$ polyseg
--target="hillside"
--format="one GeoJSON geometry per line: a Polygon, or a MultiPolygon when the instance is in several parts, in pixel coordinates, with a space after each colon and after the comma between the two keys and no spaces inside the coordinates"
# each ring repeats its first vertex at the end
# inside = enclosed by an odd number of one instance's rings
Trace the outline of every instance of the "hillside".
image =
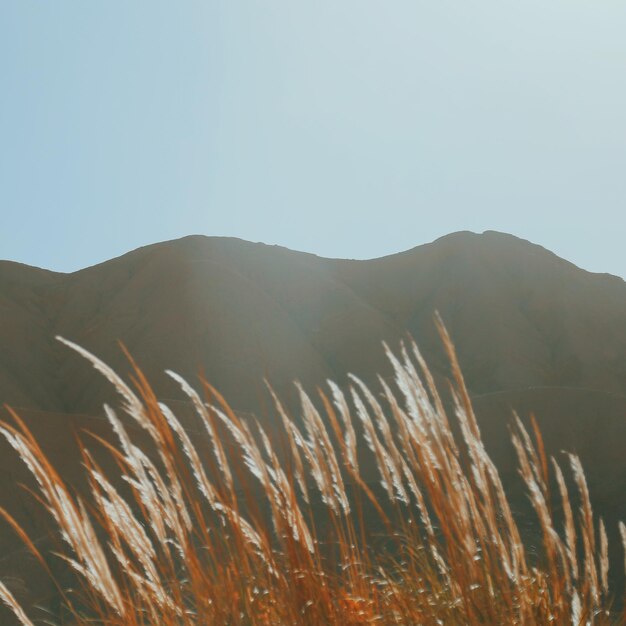
{"type": "Polygon", "coordinates": [[[626,283],[616,277],[585,272],[540,247],[511,236],[490,232],[479,235],[463,232],[390,257],[364,261],[334,260],[236,239],[192,237],[142,248],[119,258],[72,274],[58,274],[6,262],[0,262],[0,400],[15,406],[74,413],[97,412],[108,393],[106,384],[77,357],[52,339],[57,333],[85,346],[117,368],[126,369],[116,340],[123,342],[165,396],[174,392],[160,372],[167,366],[191,377],[201,370],[240,410],[260,410],[263,375],[281,390],[295,377],[310,387],[330,376],[341,378],[349,370],[370,380],[374,373],[387,370],[380,341],[394,341],[409,331],[436,367],[444,367],[432,321],[434,310],[440,311],[457,346],[471,391],[481,393],[541,386],[565,386],[626,394],[626,283]]]}

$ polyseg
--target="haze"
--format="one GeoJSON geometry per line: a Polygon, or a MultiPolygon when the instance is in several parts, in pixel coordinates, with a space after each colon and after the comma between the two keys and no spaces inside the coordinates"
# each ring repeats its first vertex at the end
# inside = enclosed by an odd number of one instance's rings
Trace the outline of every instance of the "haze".
{"type": "Polygon", "coordinates": [[[407,249],[452,231],[496,229],[532,240],[587,269],[626,275],[626,249],[623,245],[626,143],[626,5],[616,0],[424,1],[322,0],[314,3],[288,0],[90,2],[61,0],[51,3],[3,0],[0,10],[0,257],[67,272],[104,260],[140,245],[193,233],[235,236],[333,257],[371,258],[407,249]]]}

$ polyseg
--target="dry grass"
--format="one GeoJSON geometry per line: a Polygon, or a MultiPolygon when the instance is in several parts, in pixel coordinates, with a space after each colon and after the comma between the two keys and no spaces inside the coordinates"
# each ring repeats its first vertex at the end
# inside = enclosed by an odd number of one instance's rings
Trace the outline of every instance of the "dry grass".
{"type": "MultiPolygon", "coordinates": [[[[622,591],[608,589],[608,547],[603,523],[595,521],[580,460],[571,455],[567,474],[573,477],[577,493],[570,501],[566,479],[555,459],[547,459],[538,430],[528,433],[518,419],[512,433],[521,471],[540,529],[539,547],[525,546],[497,471],[486,452],[451,342],[442,327],[441,332],[452,366],[452,411],[448,411],[416,346],[409,342],[398,358],[388,352],[396,374],[393,388],[382,379],[376,396],[356,378],[347,394],[330,382],[329,393],[319,392],[319,407],[300,389],[302,412],[296,423],[275,399],[280,435],[266,433],[259,422],[241,420],[211,386],[204,382],[201,395],[172,373],[193,404],[206,431],[213,452],[202,456],[174,413],[156,397],[136,367],[131,388],[102,362],[74,345],[121,393],[123,416],[107,406],[106,414],[118,439],[115,447],[102,442],[119,466],[117,474],[106,473],[86,447],[82,447],[90,494],[79,498],[61,479],[17,414],[14,424],[2,423],[0,430],[35,476],[41,500],[53,520],[65,547],[61,556],[72,567],[79,585],[63,597],[73,624],[144,625],[342,625],[381,624],[500,625],[595,624],[624,623],[624,617],[608,613],[612,598],[622,591]],[[364,481],[362,465],[366,456],[376,463],[381,487],[364,481]],[[129,420],[144,430],[152,444],[141,449],[129,434],[129,420]],[[558,502],[550,502],[549,483],[558,485],[558,502]],[[556,524],[551,510],[556,503],[565,522],[556,524]]],[[[22,624],[32,624],[5,587],[0,584],[0,595],[22,624]]],[[[46,561],[16,524],[12,524],[45,568],[46,561]]]]}

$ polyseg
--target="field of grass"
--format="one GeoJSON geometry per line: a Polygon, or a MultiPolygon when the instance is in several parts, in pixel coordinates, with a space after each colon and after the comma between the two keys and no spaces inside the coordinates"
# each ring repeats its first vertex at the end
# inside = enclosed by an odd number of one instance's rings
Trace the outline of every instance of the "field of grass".
{"type": "MultiPolygon", "coordinates": [[[[395,372],[393,386],[382,379],[376,392],[354,378],[349,391],[332,384],[312,398],[300,389],[302,411],[291,417],[275,397],[276,422],[270,431],[257,420],[245,420],[234,413],[217,391],[204,381],[199,392],[172,373],[197,411],[211,446],[211,454],[200,454],[197,443],[168,406],[159,402],[137,367],[130,386],[95,357],[72,345],[116,386],[123,400],[120,412],[105,408],[118,445],[98,442],[115,461],[116,472],[105,471],[86,444],[82,448],[90,495],[80,497],[59,476],[18,415],[0,429],[37,480],[39,498],[58,534],[63,558],[74,572],[75,584],[58,589],[68,616],[62,623],[81,625],[150,626],[432,625],[545,625],[624,624],[626,616],[611,607],[623,606],[623,589],[609,589],[609,546],[603,522],[594,518],[583,470],[577,457],[570,454],[566,468],[546,456],[537,427],[528,432],[518,419],[511,433],[519,466],[535,516],[537,540],[531,547],[522,533],[497,470],[486,452],[451,342],[443,327],[439,328],[451,362],[452,384],[440,393],[416,346],[409,341],[395,354],[388,350],[395,372]],[[149,449],[138,445],[125,425],[130,422],[143,429],[150,441],[149,449]],[[377,465],[378,485],[364,480],[364,455],[377,465]]],[[[33,624],[6,587],[0,582],[0,596],[24,626],[33,624]]],[[[1,513],[46,569],[49,562],[6,511],[1,513]]],[[[620,525],[622,539],[626,545],[626,526],[620,525]]]]}

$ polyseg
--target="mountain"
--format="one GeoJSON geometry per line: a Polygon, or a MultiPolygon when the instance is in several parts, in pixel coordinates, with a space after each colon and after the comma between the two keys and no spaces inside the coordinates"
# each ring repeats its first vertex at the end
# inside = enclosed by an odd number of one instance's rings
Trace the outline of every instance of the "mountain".
{"type": "MultiPolygon", "coordinates": [[[[125,345],[152,382],[161,398],[181,398],[180,392],[162,371],[171,368],[193,381],[199,371],[222,392],[236,410],[269,415],[264,376],[289,403],[294,397],[292,381],[298,378],[308,390],[330,378],[344,382],[349,371],[374,384],[376,374],[391,375],[381,341],[393,347],[408,333],[414,337],[438,376],[444,378],[448,370],[433,321],[434,311],[439,311],[453,339],[490,449],[508,480],[514,483],[507,429],[513,409],[525,416],[535,411],[552,454],[564,449],[581,453],[598,511],[607,518],[610,535],[615,533],[616,519],[626,518],[626,455],[626,283],[616,276],[586,272],[541,247],[509,235],[489,231],[482,234],[459,232],[399,254],[366,261],[331,259],[237,239],[194,236],[144,247],[112,260],[68,275],[0,261],[0,403],[17,407],[68,477],[79,474],[72,433],[82,428],[104,432],[101,403],[117,401],[105,379],[53,337],[60,334],[93,352],[123,374],[130,369],[118,341],[125,345]]],[[[21,520],[40,531],[32,506],[11,485],[24,475],[14,455],[0,443],[0,505],[12,510],[19,499],[21,520]]],[[[0,553],[8,553],[14,540],[0,530],[0,553]]],[[[9,554],[0,563],[0,573],[16,567],[9,554]]]]}
{"type": "Polygon", "coordinates": [[[108,384],[53,338],[59,334],[95,352],[116,368],[127,370],[126,361],[116,342],[122,341],[164,395],[175,393],[161,372],[166,366],[193,378],[200,370],[241,410],[260,410],[263,375],[280,389],[287,389],[295,377],[309,387],[330,376],[342,379],[349,370],[369,380],[379,371],[388,372],[380,341],[394,342],[409,331],[437,369],[446,369],[432,320],[438,309],[455,341],[470,389],[478,394],[540,386],[584,388],[626,394],[626,284],[618,277],[586,272],[529,242],[491,231],[480,235],[463,231],[396,255],[365,261],[335,260],[235,239],[195,236],[145,247],[113,260],[68,275],[0,261],[0,400],[14,406],[69,413],[99,413],[102,401],[108,398],[108,384]]]}

